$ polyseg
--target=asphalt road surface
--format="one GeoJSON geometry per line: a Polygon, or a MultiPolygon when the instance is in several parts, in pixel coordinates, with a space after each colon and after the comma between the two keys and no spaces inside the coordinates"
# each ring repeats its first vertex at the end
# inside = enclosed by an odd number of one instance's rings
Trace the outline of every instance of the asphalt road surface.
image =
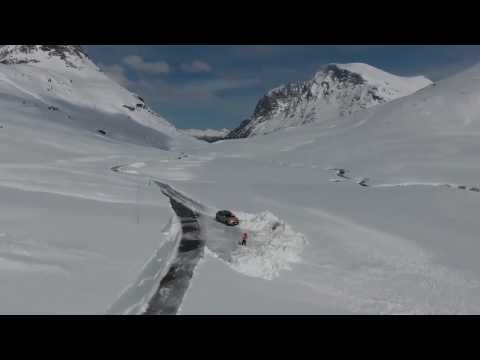
{"type": "Polygon", "coordinates": [[[180,219],[182,228],[182,237],[178,249],[176,257],[172,263],[166,275],[161,281],[157,291],[150,301],[147,309],[144,314],[147,315],[174,315],[177,313],[194,273],[194,270],[204,252],[205,241],[198,220],[200,215],[195,213],[190,209],[171,198],[170,199],[172,207],[180,219]]]}

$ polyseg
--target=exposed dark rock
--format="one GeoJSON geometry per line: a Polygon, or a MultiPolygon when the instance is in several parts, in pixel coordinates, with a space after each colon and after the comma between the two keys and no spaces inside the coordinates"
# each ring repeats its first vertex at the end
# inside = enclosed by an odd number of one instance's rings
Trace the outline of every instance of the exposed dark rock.
{"type": "MultiPolygon", "coordinates": [[[[84,51],[80,45],[20,45],[15,49],[25,54],[29,54],[39,50],[46,52],[50,56],[55,56],[60,58],[65,61],[67,66],[75,68],[76,66],[68,60],[68,56],[76,56],[81,58],[83,57],[88,58],[88,55],[84,51]]],[[[39,61],[35,59],[28,60],[24,59],[6,58],[10,53],[10,52],[6,45],[0,45],[0,63],[5,64],[19,64],[38,63],[39,61]]]]}
{"type": "Polygon", "coordinates": [[[222,140],[226,139],[225,138],[224,136],[197,136],[196,138],[200,140],[207,141],[205,142],[213,143],[222,140]]]}
{"type": "MultiPolygon", "coordinates": [[[[343,68],[335,64],[330,64],[319,70],[312,79],[301,82],[295,82],[272,89],[259,100],[251,117],[243,121],[224,138],[228,139],[243,138],[259,134],[267,134],[286,127],[309,124],[322,119],[322,106],[328,108],[327,113],[337,112],[339,116],[348,116],[357,111],[379,104],[387,102],[390,98],[384,94],[378,86],[369,82],[358,73],[343,68]],[[261,125],[266,123],[275,120],[275,125],[270,127],[261,125]]],[[[386,87],[393,86],[386,82],[386,87]]]]}
{"type": "Polygon", "coordinates": [[[126,105],[123,105],[123,107],[124,107],[130,110],[130,111],[134,111],[136,109],[134,107],[126,105]]]}
{"type": "Polygon", "coordinates": [[[252,120],[250,119],[244,119],[238,127],[232,130],[225,138],[226,139],[246,138],[246,137],[250,136],[250,135],[253,130],[253,128],[249,128],[248,126],[252,120]]]}
{"type": "Polygon", "coordinates": [[[324,71],[330,74],[333,79],[339,82],[343,83],[347,82],[356,85],[361,85],[365,83],[365,81],[362,76],[356,73],[343,69],[339,68],[336,64],[331,64],[324,67],[324,71]]]}
{"type": "MultiPolygon", "coordinates": [[[[262,97],[256,106],[252,117],[243,121],[239,126],[231,131],[226,137],[228,139],[249,137],[257,125],[270,120],[279,111],[283,111],[286,118],[293,118],[296,113],[296,109],[303,103],[315,101],[315,96],[312,91],[312,87],[320,85],[322,89],[322,96],[327,100],[337,92],[350,87],[360,86],[366,83],[362,76],[356,73],[340,68],[337,65],[331,64],[321,69],[324,80],[317,84],[316,79],[303,82],[295,82],[282,86],[271,91],[262,97]]],[[[315,120],[313,114],[304,114],[302,124],[308,124],[315,120]]],[[[379,102],[384,100],[372,91],[368,95],[379,102]]],[[[360,97],[357,96],[352,99],[351,103],[361,101],[360,97]]],[[[340,115],[349,115],[349,110],[341,110],[340,115]]]]}
{"type": "Polygon", "coordinates": [[[368,187],[367,181],[368,183],[369,179],[363,179],[359,182],[358,183],[359,185],[363,187],[368,187]]]}
{"type": "Polygon", "coordinates": [[[345,174],[346,174],[346,170],[344,169],[338,169],[336,173],[336,174],[338,177],[347,178],[345,174]]]}

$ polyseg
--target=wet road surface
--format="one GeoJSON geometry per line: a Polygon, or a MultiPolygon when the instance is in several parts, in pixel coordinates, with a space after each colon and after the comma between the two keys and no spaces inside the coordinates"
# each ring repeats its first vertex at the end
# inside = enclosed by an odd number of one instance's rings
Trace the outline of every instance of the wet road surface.
{"type": "Polygon", "coordinates": [[[200,259],[203,256],[205,243],[199,223],[199,215],[180,203],[170,198],[171,205],[177,215],[180,219],[182,228],[182,236],[176,257],[170,266],[169,271],[161,281],[157,291],[150,301],[147,309],[144,314],[147,315],[176,315],[194,274],[194,270],[200,259]]]}

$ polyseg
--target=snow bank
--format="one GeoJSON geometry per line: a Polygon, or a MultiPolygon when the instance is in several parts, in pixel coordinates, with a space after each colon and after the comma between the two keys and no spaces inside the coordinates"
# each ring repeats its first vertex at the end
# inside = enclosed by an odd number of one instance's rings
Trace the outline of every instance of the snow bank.
{"type": "MultiPolygon", "coordinates": [[[[266,211],[258,214],[251,214],[239,212],[235,212],[241,222],[241,230],[248,233],[247,246],[237,246],[231,253],[229,259],[224,256],[220,256],[228,265],[236,271],[252,277],[256,277],[270,280],[278,276],[282,270],[291,270],[291,263],[297,263],[301,261],[301,254],[307,243],[305,236],[299,232],[295,232],[290,226],[270,212],[266,211]]],[[[218,258],[218,249],[216,253],[218,258]]]]}
{"type": "Polygon", "coordinates": [[[150,300],[156,292],[160,282],[167,271],[176,254],[176,250],[181,239],[181,225],[178,218],[175,214],[162,231],[162,235],[163,239],[159,247],[152,257],[147,261],[136,281],[125,289],[114,303],[107,309],[107,314],[136,315],[144,313],[150,300]]]}

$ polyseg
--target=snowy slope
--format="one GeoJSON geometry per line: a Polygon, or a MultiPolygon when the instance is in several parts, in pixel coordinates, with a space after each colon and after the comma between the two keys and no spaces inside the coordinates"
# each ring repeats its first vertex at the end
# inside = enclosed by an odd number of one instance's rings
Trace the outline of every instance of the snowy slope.
{"type": "MultiPolygon", "coordinates": [[[[480,65],[458,75],[439,82],[409,96],[336,120],[337,128],[326,128],[321,125],[289,129],[264,136],[220,142],[197,153],[195,157],[170,164],[151,162],[141,170],[166,182],[203,204],[219,209],[230,209],[241,214],[260,214],[267,211],[290,226],[294,232],[303,234],[308,242],[300,254],[300,259],[271,277],[265,276],[265,271],[289,254],[289,242],[285,238],[285,252],[274,253],[264,246],[258,259],[255,242],[241,257],[241,264],[218,255],[214,248],[200,265],[181,308],[181,314],[351,314],[434,314],[463,313],[476,314],[480,312],[480,267],[476,258],[480,248],[478,241],[478,210],[480,206],[480,172],[478,167],[480,112],[480,65]],[[185,178],[178,177],[179,167],[184,169],[185,178]]],[[[215,244],[237,234],[210,229],[215,244]]],[[[252,232],[252,225],[247,221],[243,229],[252,232]]]]}
{"type": "Polygon", "coordinates": [[[3,200],[0,205],[0,284],[2,291],[0,314],[102,314],[129,282],[134,280],[146,259],[153,253],[162,239],[160,219],[169,220],[170,210],[161,197],[145,188],[145,182],[138,184],[114,175],[110,170],[112,166],[142,158],[161,150],[110,141],[101,136],[50,121],[52,114],[48,109],[19,106],[17,101],[9,101],[0,96],[0,196],[3,200]]]}
{"type": "Polygon", "coordinates": [[[52,55],[49,49],[30,48],[26,53],[16,47],[2,47],[0,69],[0,196],[3,200],[0,206],[0,284],[2,291],[0,314],[104,314],[126,286],[135,280],[144,264],[169,238],[161,231],[173,213],[158,190],[151,191],[144,179],[125,179],[114,173],[110,168],[127,163],[135,163],[137,159],[162,158],[176,158],[181,154],[171,149],[178,146],[194,148],[208,145],[176,132],[175,128],[145,106],[133,111],[122,106],[141,104],[141,100],[106,77],[76,48],[60,48],[52,55]],[[97,133],[99,129],[105,130],[105,134],[97,133]]]}
{"type": "Polygon", "coordinates": [[[328,122],[340,116],[347,116],[358,111],[408,95],[432,83],[423,76],[406,78],[390,74],[366,64],[358,63],[350,64],[329,64],[316,73],[313,79],[303,82],[293,83],[270,90],[259,102],[252,117],[246,120],[237,128],[230,132],[228,138],[240,138],[262,134],[267,134],[285,128],[317,123],[334,126],[328,122]]]}
{"type": "MultiPolygon", "coordinates": [[[[0,204],[0,314],[135,314],[143,312],[174,257],[181,237],[179,223],[161,189],[150,182],[152,178],[173,188],[189,206],[203,210],[206,251],[194,273],[179,314],[419,314],[480,313],[480,277],[477,211],[480,207],[480,172],[477,161],[480,148],[480,65],[404,97],[345,116],[332,119],[330,123],[285,129],[268,135],[206,144],[171,135],[178,148],[166,151],[142,142],[141,137],[117,139],[96,133],[83,123],[91,115],[99,116],[100,111],[81,106],[76,113],[81,125],[66,122],[63,112],[47,109],[59,99],[48,91],[14,78],[12,69],[28,69],[35,80],[46,70],[36,63],[0,65],[2,73],[18,87],[4,81],[0,95],[0,197],[5,200],[0,204]],[[238,228],[227,228],[211,219],[217,209],[231,209],[243,220],[238,228]],[[250,234],[246,248],[237,245],[243,230],[250,234]]],[[[112,122],[122,134],[126,123],[112,122]]]]}
{"type": "Polygon", "coordinates": [[[154,146],[164,149],[175,147],[178,141],[195,142],[190,138],[177,132],[174,126],[150,109],[140,97],[130,92],[107,77],[88,57],[78,45],[5,45],[0,47],[0,95],[17,98],[18,103],[26,107],[31,106],[46,108],[53,112],[51,120],[86,130],[102,134],[109,138],[154,146]]]}

